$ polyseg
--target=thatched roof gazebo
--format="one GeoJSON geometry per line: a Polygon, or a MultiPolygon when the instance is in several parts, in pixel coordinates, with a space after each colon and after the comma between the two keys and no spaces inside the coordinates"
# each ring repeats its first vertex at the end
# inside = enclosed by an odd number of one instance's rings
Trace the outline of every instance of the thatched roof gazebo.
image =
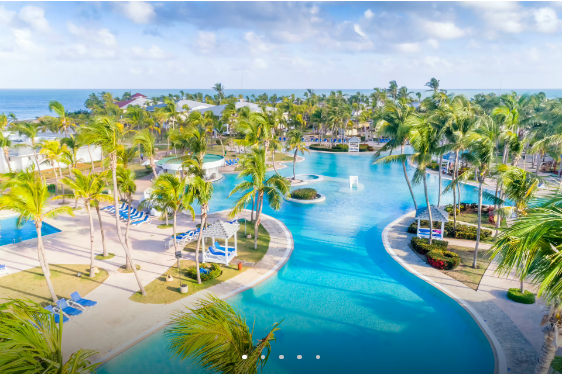
{"type": "MultiPolygon", "coordinates": [[[[441,230],[432,229],[432,237],[435,239],[443,239],[444,233],[444,223],[449,221],[449,214],[444,207],[440,206],[431,206],[431,214],[434,222],[441,222],[441,230]]],[[[428,238],[431,233],[429,228],[420,228],[420,220],[425,220],[429,221],[429,211],[428,207],[419,208],[416,212],[415,218],[417,221],[417,237],[419,238],[424,237],[428,238]]],[[[430,222],[430,228],[432,225],[430,222]]]]}

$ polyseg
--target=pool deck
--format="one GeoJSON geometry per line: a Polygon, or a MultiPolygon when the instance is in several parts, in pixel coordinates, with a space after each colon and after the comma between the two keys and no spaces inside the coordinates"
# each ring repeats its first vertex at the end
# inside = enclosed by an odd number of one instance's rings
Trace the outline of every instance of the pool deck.
{"type": "MultiPolygon", "coordinates": [[[[415,213],[411,212],[390,223],[385,229],[382,235],[384,245],[388,253],[406,269],[439,289],[460,303],[473,317],[489,339],[496,357],[496,368],[495,373],[501,374],[506,373],[529,374],[534,372],[537,358],[544,340],[540,325],[540,322],[547,309],[541,300],[531,305],[518,304],[508,299],[506,295],[507,289],[512,287],[519,288],[519,281],[511,278],[500,278],[494,274],[495,264],[491,263],[484,275],[477,291],[473,290],[462,283],[435,269],[426,263],[412,251],[408,245],[414,234],[407,233],[407,228],[412,221],[415,213]]],[[[450,244],[472,247],[476,245],[474,241],[454,240],[447,238],[450,244]]],[[[533,292],[536,290],[530,285],[526,283],[525,288],[533,292]]],[[[561,348],[556,354],[561,356],[561,348]]]]}
{"type": "MultiPolygon", "coordinates": [[[[93,349],[99,352],[91,362],[105,362],[126,349],[165,326],[171,313],[186,306],[193,306],[196,300],[211,292],[224,300],[256,285],[273,275],[286,263],[293,250],[293,238],[288,229],[278,220],[266,215],[261,215],[261,222],[271,236],[270,245],[263,259],[244,272],[224,282],[170,304],[145,304],[132,301],[128,298],[140,289],[133,273],[121,273],[117,269],[125,263],[125,254],[117,239],[114,216],[102,212],[108,252],[117,254],[114,258],[105,261],[95,260],[95,265],[110,272],[108,279],[94,290],[83,297],[97,301],[98,305],[73,319],[64,325],[63,351],[66,360],[78,348],[93,349]]],[[[53,264],[89,264],[90,252],[88,218],[84,209],[75,211],[76,217],[60,217],[56,220],[45,220],[63,231],[43,238],[49,262],[53,264]]],[[[157,229],[157,222],[130,228],[130,236],[133,249],[132,253],[135,263],[142,267],[138,273],[145,286],[163,274],[169,267],[175,264],[174,247],[165,249],[165,239],[170,237],[173,229],[157,229]]],[[[15,244],[0,247],[0,256],[9,269],[9,274],[38,266],[37,253],[37,238],[15,244]]],[[[177,223],[179,232],[194,229],[199,221],[199,215],[194,222],[187,215],[179,214],[177,223]]],[[[94,213],[96,254],[102,251],[97,218],[94,213]]],[[[227,220],[228,211],[209,213],[209,221],[227,220]]],[[[142,192],[144,183],[149,185],[151,181],[137,180],[139,196],[142,192]]],[[[185,253],[183,259],[195,259],[195,253],[185,253]]],[[[250,211],[239,214],[237,218],[250,217],[250,211]]]]}

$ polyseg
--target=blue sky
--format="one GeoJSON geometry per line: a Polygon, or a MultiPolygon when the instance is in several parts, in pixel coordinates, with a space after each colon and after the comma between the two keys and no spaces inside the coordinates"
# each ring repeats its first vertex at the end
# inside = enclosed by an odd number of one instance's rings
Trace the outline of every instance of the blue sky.
{"type": "Polygon", "coordinates": [[[562,88],[562,6],[560,2],[332,2],[326,3],[298,2],[0,2],[0,80],[2,88],[207,88],[219,81],[229,88],[248,88],[360,88],[383,87],[392,79],[413,89],[419,88],[433,76],[446,88],[526,88],[562,88]]]}

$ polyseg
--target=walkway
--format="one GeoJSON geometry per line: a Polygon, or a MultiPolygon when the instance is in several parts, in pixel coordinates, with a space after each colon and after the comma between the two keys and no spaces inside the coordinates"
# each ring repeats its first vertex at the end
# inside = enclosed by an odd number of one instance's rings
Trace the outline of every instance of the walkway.
{"type": "MultiPolygon", "coordinates": [[[[409,271],[431,284],[455,299],[471,314],[490,340],[496,357],[496,374],[508,373],[528,374],[533,373],[542,342],[542,333],[539,324],[547,308],[541,302],[531,305],[518,304],[507,299],[506,294],[507,289],[511,287],[519,287],[519,282],[511,279],[501,279],[493,274],[494,265],[490,263],[477,292],[430,266],[423,261],[407,246],[414,235],[407,233],[408,225],[413,222],[414,212],[401,217],[387,226],[382,235],[385,248],[391,256],[409,271]]],[[[457,240],[456,245],[465,244],[459,242],[467,242],[466,247],[472,247],[473,242],[469,241],[457,240]]]]}

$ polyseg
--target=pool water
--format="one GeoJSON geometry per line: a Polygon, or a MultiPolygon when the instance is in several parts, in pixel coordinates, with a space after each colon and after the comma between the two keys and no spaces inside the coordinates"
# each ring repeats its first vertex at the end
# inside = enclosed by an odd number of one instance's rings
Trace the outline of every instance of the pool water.
{"type": "MultiPolygon", "coordinates": [[[[32,239],[37,237],[35,225],[33,221],[28,221],[20,228],[17,227],[17,216],[0,219],[0,246],[17,243],[26,240],[32,239]]],[[[41,232],[43,237],[44,236],[52,234],[62,231],[46,223],[43,222],[41,232]]]]}
{"type": "MultiPolygon", "coordinates": [[[[339,155],[315,152],[296,165],[297,173],[328,176],[315,188],[327,197],[324,203],[308,205],[284,203],[280,211],[274,212],[265,203],[264,212],[281,220],[292,232],[295,248],[288,262],[278,273],[259,285],[227,300],[243,312],[249,325],[254,325],[255,339],[262,338],[274,322],[283,320],[264,373],[434,373],[480,374],[494,372],[494,357],[489,342],[473,319],[458,303],[404,269],[384,249],[381,234],[387,224],[414,208],[400,165],[372,165],[371,155],[339,155]],[[358,175],[362,188],[350,190],[349,175],[358,175]]],[[[198,373],[203,372],[189,362],[171,358],[160,330],[99,368],[98,373],[198,373]]],[[[226,197],[238,180],[235,175],[225,175],[224,179],[215,184],[211,211],[227,209],[234,205],[235,197],[226,197]]],[[[430,176],[428,183],[432,204],[437,199],[438,177],[430,176]]],[[[463,201],[477,201],[476,188],[463,187],[463,201]]],[[[419,205],[425,205],[422,185],[415,188],[419,205]]],[[[441,204],[450,204],[452,196],[442,197],[441,204]]],[[[291,168],[281,170],[282,175],[291,175],[291,168]]]]}

